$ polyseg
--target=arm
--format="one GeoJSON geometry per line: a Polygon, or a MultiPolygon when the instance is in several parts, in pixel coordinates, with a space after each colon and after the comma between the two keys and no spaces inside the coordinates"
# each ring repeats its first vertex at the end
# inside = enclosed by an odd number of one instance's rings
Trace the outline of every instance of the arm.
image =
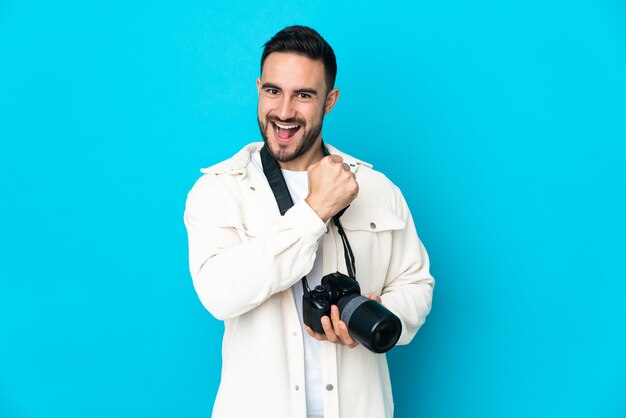
{"type": "MultiPolygon", "coordinates": [[[[429,272],[429,260],[425,249],[418,237],[408,206],[399,189],[385,179],[385,187],[391,187],[393,206],[394,213],[403,221],[404,228],[392,231],[392,244],[390,260],[380,297],[372,294],[369,298],[378,301],[399,317],[402,325],[402,331],[398,344],[408,344],[412,339],[430,311],[434,284],[434,280],[429,272]]],[[[333,305],[330,318],[323,317],[321,322],[325,333],[316,333],[309,327],[305,327],[305,331],[311,336],[321,341],[326,340],[353,348],[358,344],[350,337],[347,327],[340,317],[337,307],[333,305]]]]}
{"type": "MultiPolygon", "coordinates": [[[[406,224],[405,228],[393,231],[390,263],[380,297],[372,294],[368,297],[382,304],[400,318],[402,326],[402,333],[397,344],[401,345],[408,344],[416,334],[431,309],[434,280],[429,272],[429,260],[425,249],[418,237],[409,209],[399,190],[394,186],[396,198],[396,212],[406,224]]],[[[330,317],[322,317],[322,324],[325,333],[316,333],[309,327],[305,327],[305,331],[311,336],[321,341],[326,340],[353,348],[358,344],[350,337],[347,327],[340,317],[338,308],[333,304],[330,317]]]]}
{"type": "Polygon", "coordinates": [[[184,219],[188,232],[190,269],[195,289],[203,305],[218,319],[226,319],[240,315],[258,306],[273,295],[290,287],[310,271],[315,258],[318,242],[325,230],[325,225],[305,201],[296,204],[286,214],[267,226],[256,236],[252,237],[247,235],[241,219],[238,199],[217,175],[204,175],[194,186],[187,197],[184,219]]]}
{"type": "Polygon", "coordinates": [[[429,271],[429,259],[425,249],[417,235],[413,220],[406,202],[399,189],[394,186],[396,201],[396,211],[406,224],[404,229],[393,231],[391,260],[381,297],[383,305],[399,317],[402,323],[402,333],[398,344],[408,344],[412,339],[424,321],[431,309],[434,280],[429,271]]]}

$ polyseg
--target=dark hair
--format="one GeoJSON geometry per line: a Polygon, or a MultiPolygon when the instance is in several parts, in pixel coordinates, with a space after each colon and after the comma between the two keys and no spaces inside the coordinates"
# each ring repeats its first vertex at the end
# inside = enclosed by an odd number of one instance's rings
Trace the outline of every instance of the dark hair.
{"type": "Polygon", "coordinates": [[[330,91],[334,86],[337,70],[336,58],[333,49],[319,33],[313,29],[305,26],[289,26],[276,33],[269,41],[264,44],[264,48],[261,60],[261,72],[262,74],[263,65],[268,55],[274,52],[289,52],[304,56],[314,60],[321,60],[324,65],[327,90],[330,91]]]}

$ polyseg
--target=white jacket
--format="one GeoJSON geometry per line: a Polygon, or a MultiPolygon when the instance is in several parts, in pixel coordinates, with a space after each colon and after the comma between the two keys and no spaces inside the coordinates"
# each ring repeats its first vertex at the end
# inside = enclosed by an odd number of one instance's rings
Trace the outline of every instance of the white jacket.
{"type": "MultiPolygon", "coordinates": [[[[195,290],[206,309],[225,323],[222,351],[222,377],[213,411],[214,418],[264,417],[271,418],[306,418],[303,332],[290,288],[311,270],[315,259],[318,239],[323,235],[323,274],[346,270],[342,244],[336,228],[332,223],[324,224],[305,201],[298,202],[282,217],[265,176],[251,161],[251,153],[261,150],[263,143],[252,143],[229,159],[205,170],[188,195],[184,220],[188,231],[190,268],[195,290]]],[[[434,281],[429,272],[428,256],[416,233],[411,214],[399,189],[369,165],[327,146],[331,154],[341,155],[350,166],[359,185],[359,194],[340,219],[355,255],[357,278],[363,295],[375,294],[380,296],[384,305],[402,320],[402,333],[398,344],[409,344],[430,311],[434,281]]],[[[393,402],[386,355],[372,353],[360,345],[353,349],[328,342],[321,342],[325,418],[380,418],[393,416],[393,402]]]]}

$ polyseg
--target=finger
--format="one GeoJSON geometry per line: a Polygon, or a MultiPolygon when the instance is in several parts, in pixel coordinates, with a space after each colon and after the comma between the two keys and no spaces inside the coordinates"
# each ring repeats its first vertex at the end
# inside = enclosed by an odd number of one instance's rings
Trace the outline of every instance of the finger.
{"type": "Polygon", "coordinates": [[[353,341],[349,334],[346,324],[340,319],[339,310],[336,305],[331,305],[331,317],[333,328],[335,333],[344,344],[352,347],[356,346],[356,342],[353,341]]]}
{"type": "Polygon", "coordinates": [[[374,300],[380,303],[382,303],[382,301],[380,297],[374,294],[370,294],[369,297],[370,300],[374,300]]]}
{"type": "Polygon", "coordinates": [[[339,339],[335,333],[331,324],[330,318],[327,316],[323,316],[321,320],[325,335],[328,341],[335,343],[340,342],[340,340],[339,339]]]}
{"type": "Polygon", "coordinates": [[[343,169],[346,171],[350,172],[350,167],[347,163],[343,162],[343,169]]]}
{"type": "Polygon", "coordinates": [[[341,156],[337,155],[329,155],[328,157],[332,162],[341,163],[343,162],[343,158],[341,156]]]}
{"type": "Polygon", "coordinates": [[[340,335],[339,324],[340,320],[338,307],[336,305],[332,305],[331,308],[331,320],[333,327],[334,333],[339,336],[340,335]]]}
{"type": "Polygon", "coordinates": [[[350,348],[352,348],[356,347],[357,343],[357,342],[353,340],[351,336],[349,334],[347,326],[344,321],[339,321],[339,336],[344,343],[346,345],[350,348]]]}
{"type": "Polygon", "coordinates": [[[323,334],[318,333],[312,330],[309,326],[305,326],[305,331],[312,337],[316,339],[321,341],[325,341],[327,339],[325,335],[323,334]]]}

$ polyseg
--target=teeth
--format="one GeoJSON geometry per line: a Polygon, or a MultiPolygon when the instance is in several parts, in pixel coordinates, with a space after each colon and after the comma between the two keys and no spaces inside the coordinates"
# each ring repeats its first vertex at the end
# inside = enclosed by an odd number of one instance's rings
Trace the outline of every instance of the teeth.
{"type": "Polygon", "coordinates": [[[277,126],[282,129],[293,129],[298,127],[301,126],[297,124],[293,125],[288,125],[277,123],[279,122],[274,122],[276,125],[277,126]]]}

